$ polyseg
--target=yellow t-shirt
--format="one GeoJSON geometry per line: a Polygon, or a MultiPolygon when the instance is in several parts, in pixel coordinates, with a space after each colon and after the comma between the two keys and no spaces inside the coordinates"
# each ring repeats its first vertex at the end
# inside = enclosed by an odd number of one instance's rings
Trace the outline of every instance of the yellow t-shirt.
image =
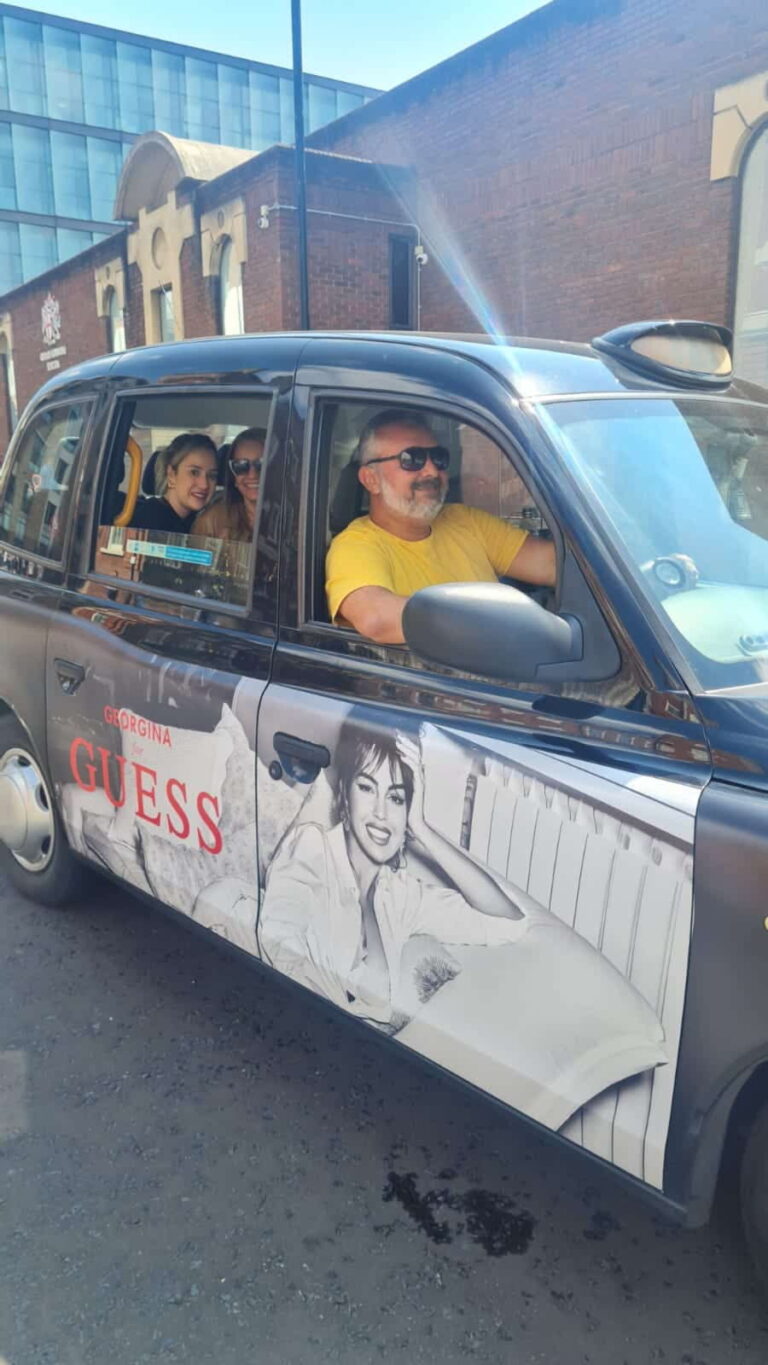
{"type": "Polygon", "coordinates": [[[326,559],[326,588],[330,617],[334,621],[344,600],[352,591],[365,586],[380,586],[405,597],[424,587],[451,582],[493,582],[506,573],[527,537],[527,533],[484,511],[459,504],[447,504],[437,515],[428,537],[417,541],[406,541],[375,525],[368,516],[357,518],[332,541],[326,559]]]}

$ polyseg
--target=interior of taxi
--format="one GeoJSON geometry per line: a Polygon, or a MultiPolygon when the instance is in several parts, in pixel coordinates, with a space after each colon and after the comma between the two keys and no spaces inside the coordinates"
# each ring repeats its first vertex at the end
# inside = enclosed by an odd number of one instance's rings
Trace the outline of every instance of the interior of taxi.
{"type": "Polygon", "coordinates": [[[207,493],[199,505],[201,512],[230,500],[237,511],[238,494],[231,471],[230,450],[237,437],[250,430],[268,431],[272,395],[186,394],[150,395],[125,401],[113,431],[112,454],[105,464],[94,567],[97,572],[138,581],[163,589],[246,606],[253,535],[238,528],[225,538],[196,529],[192,512],[184,523],[171,512],[163,519],[165,454],[179,438],[198,436],[208,465],[207,493]]]}
{"type": "MultiPolygon", "coordinates": [[[[317,520],[324,533],[317,535],[313,553],[310,597],[314,619],[328,622],[324,585],[324,559],[331,540],[355,519],[368,513],[368,497],[358,477],[357,447],[361,431],[372,418],[393,404],[331,400],[322,402],[316,421],[315,481],[312,496],[315,506],[326,509],[324,517],[317,520]]],[[[424,419],[438,442],[451,452],[446,502],[480,508],[537,536],[549,537],[548,527],[534,498],[502,449],[484,431],[444,413],[414,408],[414,414],[424,419]]],[[[532,588],[530,584],[514,584],[547,605],[551,597],[550,589],[532,588]]]]}

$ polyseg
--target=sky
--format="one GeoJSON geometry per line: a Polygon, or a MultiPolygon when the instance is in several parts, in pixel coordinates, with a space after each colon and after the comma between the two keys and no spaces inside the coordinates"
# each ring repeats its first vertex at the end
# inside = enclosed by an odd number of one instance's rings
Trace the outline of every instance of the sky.
{"type": "MultiPolygon", "coordinates": [[[[505,26],[540,5],[541,0],[451,0],[302,0],[303,64],[307,72],[384,89],[401,82],[505,26]]],[[[29,0],[29,8],[283,66],[291,64],[290,0],[227,0],[220,6],[207,0],[131,0],[130,6],[119,0],[29,0]]]]}

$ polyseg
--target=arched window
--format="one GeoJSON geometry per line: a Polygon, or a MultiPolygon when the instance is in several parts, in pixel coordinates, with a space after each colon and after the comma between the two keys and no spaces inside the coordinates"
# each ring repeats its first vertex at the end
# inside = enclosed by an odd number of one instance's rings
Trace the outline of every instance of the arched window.
{"type": "Polygon", "coordinates": [[[243,293],[242,288],[242,269],[233,252],[233,244],[231,238],[226,238],[220,249],[218,279],[218,322],[219,330],[222,335],[238,335],[244,333],[243,293]]]}
{"type": "Polygon", "coordinates": [[[124,318],[123,311],[120,307],[118,297],[115,289],[111,287],[107,290],[106,303],[107,337],[109,350],[114,353],[126,350],[124,318]]]}
{"type": "Polygon", "coordinates": [[[735,367],[739,376],[768,386],[768,126],[765,126],[746,156],[743,173],[734,328],[735,336],[735,367]]]}

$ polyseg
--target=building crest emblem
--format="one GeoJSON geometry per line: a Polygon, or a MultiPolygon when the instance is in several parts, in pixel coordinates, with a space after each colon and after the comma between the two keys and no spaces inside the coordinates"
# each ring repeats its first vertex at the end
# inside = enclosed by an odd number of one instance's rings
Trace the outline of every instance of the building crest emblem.
{"type": "Polygon", "coordinates": [[[43,342],[46,347],[51,347],[61,339],[61,321],[60,306],[58,300],[49,292],[44,300],[41,310],[41,322],[43,342]]]}

